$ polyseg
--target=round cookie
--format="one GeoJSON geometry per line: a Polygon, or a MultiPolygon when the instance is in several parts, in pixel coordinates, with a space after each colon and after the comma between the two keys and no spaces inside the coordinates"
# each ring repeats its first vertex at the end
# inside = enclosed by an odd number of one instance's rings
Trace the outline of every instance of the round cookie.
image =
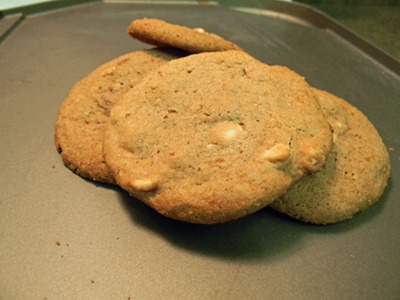
{"type": "Polygon", "coordinates": [[[134,196],[167,217],[187,222],[209,224],[229,221],[252,213],[268,205],[304,174],[317,171],[321,168],[330,150],[332,135],[321,109],[310,88],[303,78],[285,67],[265,65],[241,51],[226,51],[197,54],[171,61],[148,75],[136,88],[131,90],[113,106],[104,141],[105,159],[120,186],[134,196]]]}
{"type": "Polygon", "coordinates": [[[55,134],[55,143],[65,165],[71,170],[84,177],[97,181],[108,183],[115,183],[114,179],[103,159],[103,138],[105,126],[108,121],[110,108],[124,93],[141,81],[145,74],[172,59],[179,57],[177,53],[170,53],[160,49],[151,49],[129,53],[117,58],[101,66],[77,83],[71,90],[61,106],[56,123],[55,134]]]}
{"type": "Polygon", "coordinates": [[[376,203],[382,194],[387,183],[390,173],[390,163],[387,151],[376,129],[360,111],[344,100],[324,91],[314,89],[314,93],[318,98],[333,132],[334,141],[331,154],[328,158],[324,167],[321,171],[299,181],[277,200],[271,204],[271,208],[305,222],[319,224],[335,223],[352,217],[359,212],[366,210],[376,203]]]}
{"type": "Polygon", "coordinates": [[[143,42],[158,46],[169,46],[185,50],[192,53],[209,52],[229,50],[242,50],[238,46],[233,43],[226,40],[215,34],[205,32],[202,28],[194,29],[178,25],[168,23],[162,20],[156,19],[138,19],[133,21],[128,28],[128,33],[130,36],[143,42]]]}

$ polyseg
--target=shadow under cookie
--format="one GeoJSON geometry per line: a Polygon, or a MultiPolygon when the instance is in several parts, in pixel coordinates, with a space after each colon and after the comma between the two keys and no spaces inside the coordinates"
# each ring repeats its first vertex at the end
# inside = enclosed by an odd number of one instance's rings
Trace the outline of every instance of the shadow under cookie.
{"type": "Polygon", "coordinates": [[[250,216],[226,223],[210,225],[194,224],[173,220],[161,215],[138,200],[121,191],[119,195],[121,205],[127,210],[131,217],[133,225],[142,227],[164,238],[173,245],[186,251],[206,256],[227,260],[233,260],[250,262],[273,261],[286,256],[291,256],[304,247],[309,224],[301,224],[288,218],[283,217],[270,209],[264,209],[250,216]]]}

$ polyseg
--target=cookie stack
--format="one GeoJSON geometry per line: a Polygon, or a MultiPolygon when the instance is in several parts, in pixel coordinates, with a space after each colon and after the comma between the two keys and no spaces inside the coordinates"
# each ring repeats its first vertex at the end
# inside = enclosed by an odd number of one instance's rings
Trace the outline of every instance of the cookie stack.
{"type": "Polygon", "coordinates": [[[199,29],[192,29],[155,19],[133,20],[128,30],[129,35],[158,48],[130,53],[102,65],[73,87],[61,106],[56,124],[55,142],[64,164],[79,175],[97,181],[118,185],[134,197],[167,217],[192,223],[211,224],[226,222],[251,214],[267,206],[302,221],[317,224],[327,224],[342,221],[372,206],[382,195],[390,174],[390,164],[388,154],[376,129],[361,112],[344,100],[326,92],[313,88],[299,75],[284,66],[269,66],[253,58],[233,43],[199,29]]]}

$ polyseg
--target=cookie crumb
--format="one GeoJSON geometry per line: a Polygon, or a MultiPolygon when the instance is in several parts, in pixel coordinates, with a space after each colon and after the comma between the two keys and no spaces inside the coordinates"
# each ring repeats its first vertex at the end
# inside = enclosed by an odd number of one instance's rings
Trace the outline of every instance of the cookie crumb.
{"type": "Polygon", "coordinates": [[[96,282],[93,280],[90,281],[92,285],[93,284],[96,282]]]}
{"type": "Polygon", "coordinates": [[[61,246],[61,244],[58,240],[56,243],[56,246],[61,246]]]}
{"type": "Polygon", "coordinates": [[[394,147],[390,147],[387,149],[391,152],[395,152],[395,148],[394,147]]]}

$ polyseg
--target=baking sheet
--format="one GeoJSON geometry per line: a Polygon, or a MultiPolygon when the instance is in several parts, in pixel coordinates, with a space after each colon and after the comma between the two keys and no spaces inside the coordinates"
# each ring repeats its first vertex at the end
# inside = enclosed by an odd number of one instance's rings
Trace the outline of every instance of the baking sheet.
{"type": "Polygon", "coordinates": [[[252,14],[213,5],[109,3],[96,2],[29,15],[0,42],[0,170],[0,299],[398,299],[400,292],[400,202],[399,146],[400,76],[332,31],[289,21],[283,18],[252,14]],[[72,85],[102,63],[128,52],[151,47],[127,37],[126,30],[133,18],[154,17],[191,27],[201,27],[231,40],[265,63],[286,65],[303,75],[311,85],[331,92],[346,99],[366,114],[379,131],[386,145],[391,148],[392,176],[384,196],[372,209],[356,216],[351,220],[328,226],[316,226],[299,223],[267,209],[237,221],[213,226],[185,224],[164,218],[117,188],[84,180],[64,167],[53,143],[54,125],[59,107],[72,85]]]}

